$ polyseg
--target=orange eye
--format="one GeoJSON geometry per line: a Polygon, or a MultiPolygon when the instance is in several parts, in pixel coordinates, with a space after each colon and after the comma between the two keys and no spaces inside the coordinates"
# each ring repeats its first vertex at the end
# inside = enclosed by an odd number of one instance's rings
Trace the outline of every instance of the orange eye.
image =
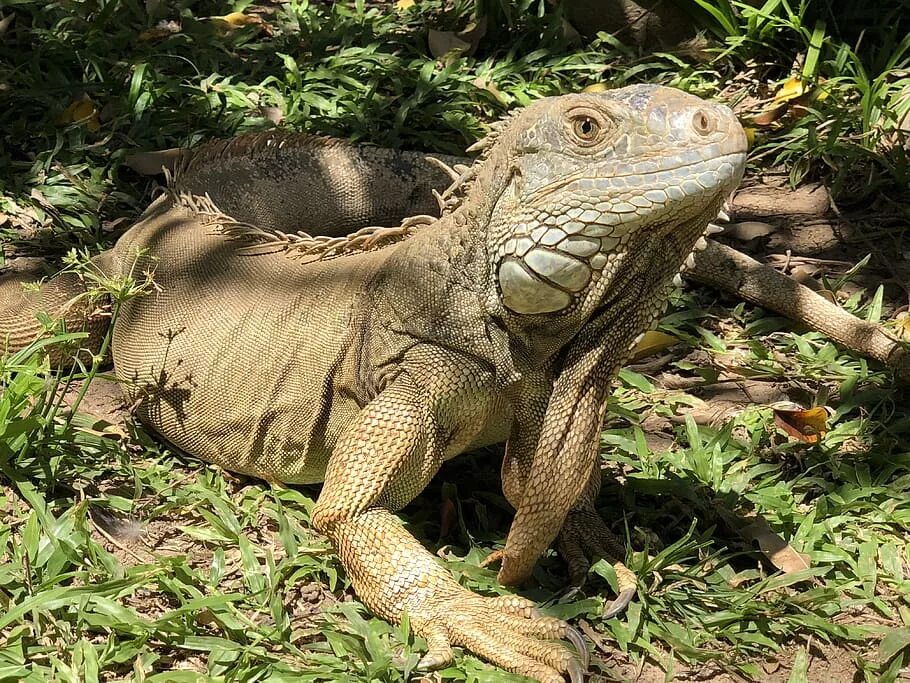
{"type": "Polygon", "coordinates": [[[601,130],[601,125],[593,118],[589,116],[579,116],[573,119],[573,132],[582,142],[592,142],[596,140],[601,130]]]}
{"type": "Polygon", "coordinates": [[[697,110],[693,116],[693,127],[698,134],[705,136],[710,134],[714,129],[714,117],[712,116],[704,110],[697,110]]]}

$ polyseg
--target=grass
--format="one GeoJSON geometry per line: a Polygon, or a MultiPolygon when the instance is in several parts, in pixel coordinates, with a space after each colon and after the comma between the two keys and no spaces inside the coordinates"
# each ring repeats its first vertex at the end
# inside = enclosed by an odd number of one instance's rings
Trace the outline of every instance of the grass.
{"type": "MultiPolygon", "coordinates": [[[[152,184],[122,164],[132,150],[166,148],[276,125],[392,145],[461,153],[498,114],[539,97],[603,83],[660,82],[736,103],[747,118],[795,74],[808,96],[772,122],[755,126],[754,170],[783,165],[794,180],[825,179],[843,204],[882,203],[907,217],[898,201],[910,178],[899,123],[909,109],[907,20],[883,7],[849,8],[771,0],[760,5],[698,0],[683,4],[703,21],[709,40],[697,59],[687,52],[644,52],[603,34],[582,45],[572,44],[555,9],[543,3],[484,2],[481,9],[498,20],[474,56],[436,60],[427,50],[426,28],[458,29],[470,19],[474,6],[423,1],[396,9],[366,3],[241,3],[38,2],[0,0],[0,17],[15,17],[0,37],[0,234],[7,255],[38,251],[61,257],[73,247],[94,251],[109,243],[146,204],[152,184]],[[230,29],[221,18],[234,10],[259,19],[230,29]]],[[[815,647],[843,657],[864,680],[895,681],[910,656],[910,411],[888,374],[758,309],[720,305],[705,291],[678,294],[662,326],[685,343],[668,370],[690,381],[688,389],[666,389],[660,379],[627,370],[617,384],[602,441],[606,474],[600,510],[633,549],[628,562],[648,589],[621,619],[600,618],[614,577],[600,562],[583,594],[566,594],[563,565],[552,555],[542,559],[530,597],[546,602],[548,612],[578,621],[597,647],[593,668],[608,679],[627,679],[640,669],[665,678],[723,673],[768,679],[769,661],[783,666],[790,681],[813,680],[815,647]],[[827,396],[835,409],[830,432],[816,445],[786,440],[767,406],[757,405],[710,428],[679,416],[731,363],[753,382],[779,382],[807,398],[827,396]],[[778,573],[729,520],[756,513],[811,561],[802,572],[778,573]],[[649,445],[649,417],[670,424],[672,444],[649,445]]],[[[308,519],[318,489],[278,487],[231,475],[169,450],[140,430],[66,412],[60,395],[104,370],[96,361],[55,372],[36,346],[0,363],[0,558],[0,681],[407,680],[424,643],[370,615],[359,605],[326,541],[309,530],[308,519]],[[145,541],[138,541],[130,518],[143,520],[145,541]]],[[[495,451],[453,461],[404,516],[411,529],[441,555],[466,586],[488,593],[503,591],[479,561],[505,537],[510,513],[498,489],[495,451]]],[[[516,680],[465,654],[440,675],[445,680],[516,680]]],[[[850,301],[860,315],[878,316],[875,296],[850,301]]],[[[128,297],[143,283],[103,283],[128,297]]]]}

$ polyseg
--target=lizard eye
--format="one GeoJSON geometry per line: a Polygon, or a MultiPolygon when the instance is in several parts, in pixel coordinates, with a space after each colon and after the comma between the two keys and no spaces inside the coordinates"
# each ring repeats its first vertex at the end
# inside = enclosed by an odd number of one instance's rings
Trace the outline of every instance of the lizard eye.
{"type": "Polygon", "coordinates": [[[714,129],[715,122],[714,118],[705,111],[700,109],[693,116],[693,127],[698,134],[704,136],[708,135],[715,130],[714,129]]]}
{"type": "Polygon", "coordinates": [[[598,132],[600,127],[596,121],[590,117],[585,116],[576,117],[573,123],[573,132],[582,140],[587,141],[591,141],[596,138],[598,132]]]}

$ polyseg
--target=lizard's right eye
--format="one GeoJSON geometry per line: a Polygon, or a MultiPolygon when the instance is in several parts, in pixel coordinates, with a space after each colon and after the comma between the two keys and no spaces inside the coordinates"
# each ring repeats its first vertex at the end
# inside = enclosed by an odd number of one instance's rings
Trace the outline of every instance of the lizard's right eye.
{"type": "Polygon", "coordinates": [[[581,139],[587,141],[591,141],[596,138],[599,128],[599,124],[592,118],[586,116],[576,118],[574,122],[574,133],[581,139]]]}
{"type": "Polygon", "coordinates": [[[577,110],[570,115],[568,123],[572,138],[577,145],[584,147],[592,147],[602,142],[611,128],[611,121],[593,111],[585,110],[577,110]]]}

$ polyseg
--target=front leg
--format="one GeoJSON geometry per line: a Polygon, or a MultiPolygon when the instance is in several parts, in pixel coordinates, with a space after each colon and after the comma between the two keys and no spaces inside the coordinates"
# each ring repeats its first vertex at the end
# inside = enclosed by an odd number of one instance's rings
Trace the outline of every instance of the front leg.
{"type": "MultiPolygon", "coordinates": [[[[557,547],[567,564],[572,585],[582,586],[592,562],[602,558],[611,562],[617,575],[619,594],[605,609],[604,616],[608,618],[623,613],[636,594],[636,577],[624,564],[625,548],[621,541],[612,533],[595,509],[594,504],[601,486],[601,469],[595,466],[581,495],[566,517],[559,533],[557,547]]],[[[526,481],[531,469],[549,399],[552,382],[545,374],[527,377],[518,396],[513,399],[516,419],[506,450],[502,466],[503,491],[508,501],[516,508],[520,505],[526,481]]],[[[485,565],[502,559],[502,551],[496,551],[487,558],[485,565]]],[[[592,444],[592,448],[597,449],[598,444],[592,444]]]]}
{"type": "Polygon", "coordinates": [[[596,510],[594,504],[601,487],[601,471],[597,467],[593,472],[584,492],[566,518],[558,538],[558,551],[567,564],[571,583],[575,586],[580,586],[584,583],[591,564],[600,559],[606,559],[611,563],[616,574],[619,592],[616,599],[604,609],[603,618],[610,618],[621,614],[629,605],[637,592],[637,580],[635,574],[625,566],[625,546],[612,532],[596,510]]]}
{"type": "MultiPolygon", "coordinates": [[[[325,484],[313,514],[313,526],[331,539],[358,595],[374,613],[397,624],[406,612],[414,632],[425,638],[430,648],[419,664],[424,668],[438,668],[452,661],[452,646],[461,646],[505,669],[549,683],[561,682],[567,674],[574,683],[581,682],[585,665],[562,644],[548,641],[567,637],[587,657],[581,635],[561,620],[540,616],[530,602],[513,596],[487,598],[463,588],[416,539],[407,532],[391,511],[404,505],[420,492],[441,464],[448,445],[459,437],[456,423],[445,417],[447,397],[438,394],[433,387],[420,386],[405,372],[364,409],[338,443],[329,465],[325,484]]],[[[437,384],[452,389],[452,377],[437,384]]]]}

